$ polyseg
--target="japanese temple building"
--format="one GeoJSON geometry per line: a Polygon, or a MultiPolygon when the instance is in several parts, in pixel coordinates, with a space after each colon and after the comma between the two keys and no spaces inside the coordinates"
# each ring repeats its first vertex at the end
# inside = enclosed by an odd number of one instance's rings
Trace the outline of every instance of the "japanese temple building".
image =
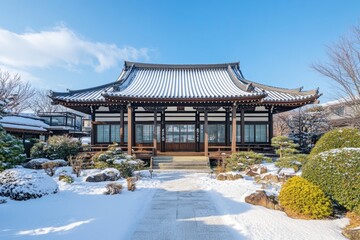
{"type": "Polygon", "coordinates": [[[158,152],[200,152],[207,156],[210,150],[220,147],[227,149],[232,152],[246,148],[269,147],[273,132],[272,115],[276,113],[290,110],[308,104],[316,102],[320,95],[318,90],[302,91],[302,88],[290,89],[269,86],[250,81],[244,78],[239,63],[179,65],[125,62],[123,70],[117,80],[104,85],[86,89],[64,92],[51,92],[50,96],[53,102],[84,113],[91,114],[92,126],[92,144],[110,144],[117,141],[121,146],[127,146],[128,152],[137,146],[151,146],[158,152]]]}

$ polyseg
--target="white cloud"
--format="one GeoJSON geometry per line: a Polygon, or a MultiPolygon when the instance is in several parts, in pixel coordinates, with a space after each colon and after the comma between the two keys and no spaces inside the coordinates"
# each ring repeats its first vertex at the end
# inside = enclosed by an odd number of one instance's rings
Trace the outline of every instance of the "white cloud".
{"type": "Polygon", "coordinates": [[[15,68],[20,68],[24,69],[34,67],[38,68],[57,67],[63,67],[72,69],[82,65],[92,66],[98,72],[117,66],[122,60],[130,60],[135,61],[139,59],[148,59],[148,49],[144,48],[139,49],[129,46],[120,48],[114,44],[98,42],[93,42],[85,39],[66,27],[60,26],[47,31],[23,33],[19,34],[0,28],[0,64],[4,66],[15,68]]]}

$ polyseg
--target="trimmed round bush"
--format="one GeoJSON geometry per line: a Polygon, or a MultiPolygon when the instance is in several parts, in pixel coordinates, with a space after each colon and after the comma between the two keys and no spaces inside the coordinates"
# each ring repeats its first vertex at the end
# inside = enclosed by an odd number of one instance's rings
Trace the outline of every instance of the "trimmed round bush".
{"type": "Polygon", "coordinates": [[[297,217],[302,217],[314,219],[319,219],[327,217],[331,215],[332,211],[332,205],[331,201],[324,193],[321,189],[312,183],[305,179],[296,175],[295,177],[289,179],[282,187],[279,196],[280,205],[284,208],[285,212],[290,216],[297,217]]]}
{"type": "Polygon", "coordinates": [[[26,200],[35,198],[39,198],[45,195],[57,193],[58,189],[58,186],[56,182],[42,171],[36,171],[28,169],[17,168],[5,170],[0,174],[0,196],[8,197],[14,200],[26,200]]]}
{"type": "Polygon", "coordinates": [[[342,128],[338,129],[334,129],[334,130],[328,132],[321,137],[312,150],[309,156],[313,156],[322,152],[327,151],[333,149],[348,147],[351,148],[360,148],[360,131],[354,128],[342,128]]]}
{"type": "Polygon", "coordinates": [[[302,176],[317,185],[329,196],[336,202],[349,210],[354,210],[360,212],[360,148],[345,148],[341,149],[335,149],[312,156],[303,168],[302,176]]]}

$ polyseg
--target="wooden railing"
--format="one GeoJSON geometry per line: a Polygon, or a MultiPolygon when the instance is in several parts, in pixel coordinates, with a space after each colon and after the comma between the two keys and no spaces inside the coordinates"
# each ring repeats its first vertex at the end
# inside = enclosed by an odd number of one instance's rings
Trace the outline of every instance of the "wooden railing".
{"type": "MultiPolygon", "coordinates": [[[[133,147],[132,148],[132,153],[135,154],[136,157],[139,158],[143,157],[148,158],[152,156],[156,156],[157,154],[156,149],[150,146],[135,146],[133,147]]],[[[90,153],[94,153],[103,151],[107,151],[109,145],[88,145],[86,146],[82,146],[81,149],[82,152],[90,153]]],[[[127,146],[117,146],[122,149],[123,153],[127,151],[127,146]]]]}
{"type": "MultiPolygon", "coordinates": [[[[209,157],[219,158],[222,157],[231,155],[231,146],[210,146],[208,147],[209,151],[209,157]]],[[[242,146],[238,146],[236,147],[236,151],[250,151],[267,152],[271,152],[273,151],[272,147],[268,144],[247,144],[249,145],[242,146]]]]}

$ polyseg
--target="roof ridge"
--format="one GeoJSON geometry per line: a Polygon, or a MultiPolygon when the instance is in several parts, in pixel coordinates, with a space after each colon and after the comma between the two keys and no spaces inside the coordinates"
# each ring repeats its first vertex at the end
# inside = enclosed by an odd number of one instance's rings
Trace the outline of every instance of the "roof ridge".
{"type": "Polygon", "coordinates": [[[318,93],[318,89],[314,89],[303,91],[302,92],[303,87],[301,87],[294,89],[284,88],[271,86],[264,84],[259,83],[250,81],[246,79],[243,80],[249,83],[254,83],[252,84],[256,87],[265,88],[263,89],[268,90],[279,91],[289,93],[295,93],[305,95],[305,94],[314,93],[312,94],[318,93]]]}
{"type": "Polygon", "coordinates": [[[119,80],[115,81],[105,84],[89,88],[82,89],[76,90],[70,90],[70,89],[66,92],[55,92],[50,90],[50,96],[54,97],[59,96],[66,94],[71,94],[83,92],[94,90],[96,90],[113,85],[117,83],[118,81],[119,80]]]}
{"type": "Polygon", "coordinates": [[[231,66],[237,66],[241,63],[239,61],[237,62],[222,63],[212,64],[165,64],[147,63],[135,62],[125,61],[124,65],[126,66],[124,67],[129,67],[132,65],[139,68],[225,68],[230,65],[231,66]]]}

